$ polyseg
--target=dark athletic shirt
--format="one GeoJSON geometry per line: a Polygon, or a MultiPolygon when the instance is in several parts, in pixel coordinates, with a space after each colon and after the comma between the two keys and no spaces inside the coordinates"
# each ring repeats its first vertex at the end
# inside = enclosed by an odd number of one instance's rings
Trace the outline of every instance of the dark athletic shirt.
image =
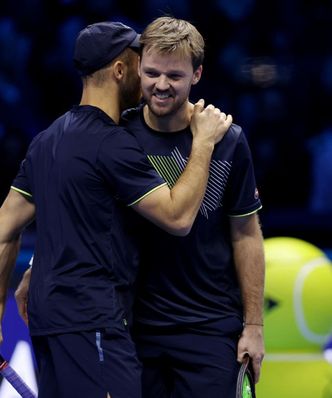
{"type": "MultiPolygon", "coordinates": [[[[135,326],[144,333],[148,332],[150,327],[152,334],[156,328],[160,331],[182,326],[208,333],[218,333],[220,329],[237,330],[242,327],[242,307],[239,288],[234,266],[230,233],[229,218],[244,216],[255,212],[261,208],[255,181],[251,155],[245,136],[240,126],[233,124],[225,137],[215,148],[210,168],[210,175],[206,194],[190,234],[185,237],[172,236],[142,219],[139,225],[139,235],[141,239],[141,253],[140,274],[135,309],[135,326]]],[[[191,151],[192,135],[189,128],[173,133],[165,133],[154,131],[146,125],[141,108],[127,111],[123,116],[123,124],[134,134],[158,173],[167,181],[169,186],[173,186],[184,169],[191,151]]]]}
{"type": "Polygon", "coordinates": [[[111,118],[99,109],[91,106],[77,106],[59,118],[46,130],[37,135],[33,140],[12,187],[31,199],[36,206],[36,221],[37,235],[29,297],[29,327],[32,335],[38,335],[109,327],[121,321],[125,315],[121,295],[129,292],[136,277],[138,258],[136,244],[130,228],[130,210],[126,207],[165,183],[153,169],[140,148],[134,136],[123,128],[116,125],[111,118]]]}

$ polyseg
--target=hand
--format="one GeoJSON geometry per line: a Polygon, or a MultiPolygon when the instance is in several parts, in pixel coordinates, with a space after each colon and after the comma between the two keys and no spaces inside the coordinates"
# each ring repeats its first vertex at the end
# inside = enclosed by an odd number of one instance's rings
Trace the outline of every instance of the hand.
{"type": "Polygon", "coordinates": [[[238,354],[237,361],[242,362],[247,353],[251,358],[253,367],[255,383],[259,381],[261,366],[264,356],[265,350],[264,350],[263,327],[255,325],[247,325],[244,329],[239,340],[238,345],[238,354]]]}
{"type": "Polygon", "coordinates": [[[19,285],[15,292],[15,297],[18,310],[19,313],[26,325],[28,325],[27,303],[28,299],[28,294],[31,276],[31,273],[32,269],[30,266],[25,272],[19,285]]]}
{"type": "Polygon", "coordinates": [[[233,120],[231,115],[227,115],[216,108],[211,104],[204,108],[204,100],[200,99],[194,106],[193,112],[190,125],[191,129],[194,139],[200,139],[204,142],[214,145],[220,141],[224,136],[228,130],[233,120]]]}

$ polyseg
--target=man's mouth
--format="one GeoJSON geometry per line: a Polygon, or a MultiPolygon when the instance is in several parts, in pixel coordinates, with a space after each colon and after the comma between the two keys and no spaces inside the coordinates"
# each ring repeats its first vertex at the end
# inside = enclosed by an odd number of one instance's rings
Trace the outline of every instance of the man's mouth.
{"type": "Polygon", "coordinates": [[[156,97],[161,100],[166,99],[171,97],[172,96],[168,93],[163,93],[155,92],[157,93],[152,94],[156,97]]]}

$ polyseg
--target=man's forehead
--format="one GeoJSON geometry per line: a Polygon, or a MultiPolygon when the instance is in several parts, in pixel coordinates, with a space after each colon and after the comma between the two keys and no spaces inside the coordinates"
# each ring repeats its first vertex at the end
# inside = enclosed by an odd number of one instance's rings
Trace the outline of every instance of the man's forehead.
{"type": "Polygon", "coordinates": [[[169,69],[180,70],[187,69],[188,67],[192,67],[192,60],[190,55],[184,54],[180,51],[175,51],[177,50],[171,52],[167,51],[162,51],[152,48],[147,50],[143,49],[141,56],[141,63],[145,66],[156,67],[160,67],[169,69]]]}

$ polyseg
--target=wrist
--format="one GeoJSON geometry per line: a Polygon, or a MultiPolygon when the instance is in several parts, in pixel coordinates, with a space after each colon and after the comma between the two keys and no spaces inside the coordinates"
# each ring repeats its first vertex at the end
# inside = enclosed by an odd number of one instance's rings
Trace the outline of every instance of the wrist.
{"type": "Polygon", "coordinates": [[[250,326],[257,327],[263,327],[264,325],[264,323],[262,322],[244,322],[244,327],[250,326]]]}
{"type": "Polygon", "coordinates": [[[203,152],[203,151],[209,153],[207,154],[212,154],[215,144],[214,146],[214,141],[200,138],[196,137],[193,138],[192,146],[192,150],[203,152]]]}

